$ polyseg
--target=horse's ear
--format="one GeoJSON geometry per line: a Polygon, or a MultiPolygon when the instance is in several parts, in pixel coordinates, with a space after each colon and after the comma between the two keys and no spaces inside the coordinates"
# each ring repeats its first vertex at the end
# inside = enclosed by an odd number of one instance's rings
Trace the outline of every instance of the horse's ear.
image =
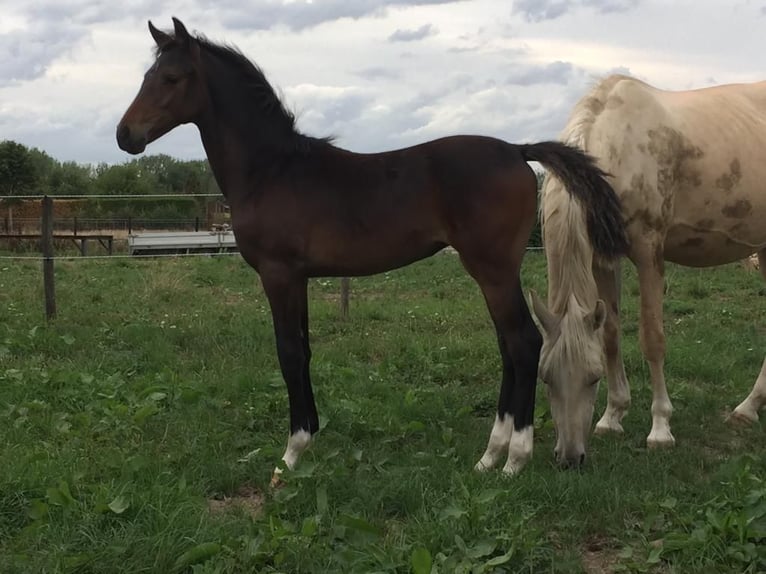
{"type": "Polygon", "coordinates": [[[188,44],[191,38],[189,33],[184,25],[180,20],[175,17],[171,17],[174,25],[175,39],[183,43],[188,44]]]}
{"type": "Polygon", "coordinates": [[[172,42],[172,37],[164,32],[161,31],[154,26],[149,19],[148,24],[149,30],[158,47],[162,48],[172,42]]]}
{"type": "Polygon", "coordinates": [[[555,330],[558,324],[558,321],[555,315],[551,313],[535,291],[531,289],[530,293],[530,297],[534,314],[538,321],[540,326],[545,333],[545,334],[549,334],[555,330]]]}
{"type": "Polygon", "coordinates": [[[596,303],[594,310],[587,316],[587,320],[593,330],[596,331],[604,325],[606,318],[606,308],[605,304],[603,300],[599,299],[596,303]]]}
{"type": "Polygon", "coordinates": [[[175,38],[177,42],[188,50],[193,58],[197,58],[199,55],[199,44],[192,41],[193,39],[187,30],[185,26],[179,19],[172,17],[173,25],[174,23],[175,38]]]}

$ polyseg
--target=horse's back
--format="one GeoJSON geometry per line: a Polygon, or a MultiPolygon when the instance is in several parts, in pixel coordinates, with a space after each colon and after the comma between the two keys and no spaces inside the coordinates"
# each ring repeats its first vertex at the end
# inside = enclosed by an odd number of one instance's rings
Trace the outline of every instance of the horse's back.
{"type": "Polygon", "coordinates": [[[563,135],[598,158],[601,167],[613,175],[613,184],[622,202],[630,234],[635,238],[648,231],[664,234],[665,258],[685,264],[703,266],[720,264],[739,259],[766,245],[766,231],[762,224],[766,217],[766,165],[762,160],[766,150],[766,83],[724,85],[694,90],[672,91],[658,89],[638,80],[623,76],[611,76],[598,85],[578,103],[563,135]]]}

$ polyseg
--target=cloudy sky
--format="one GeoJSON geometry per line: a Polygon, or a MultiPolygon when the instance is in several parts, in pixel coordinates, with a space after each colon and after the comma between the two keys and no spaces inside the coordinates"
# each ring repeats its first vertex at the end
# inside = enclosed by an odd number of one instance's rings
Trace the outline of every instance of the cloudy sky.
{"type": "MultiPolygon", "coordinates": [[[[213,2],[186,0],[0,0],[0,140],[11,139],[43,150],[59,160],[114,163],[132,159],[115,145],[114,126],[132,99],[151,60],[153,42],[147,30],[147,19],[161,28],[171,28],[171,15],[180,18],[189,30],[203,33],[212,40],[234,44],[261,66],[298,117],[299,128],[310,135],[335,135],[339,146],[359,151],[377,151],[401,147],[448,134],[481,133],[523,143],[557,136],[574,104],[597,79],[612,71],[626,72],[665,89],[686,89],[720,83],[765,80],[766,0],[220,0],[213,2]]],[[[165,153],[188,160],[205,157],[196,128],[184,125],[150,146],[145,153],[165,153]]]]}

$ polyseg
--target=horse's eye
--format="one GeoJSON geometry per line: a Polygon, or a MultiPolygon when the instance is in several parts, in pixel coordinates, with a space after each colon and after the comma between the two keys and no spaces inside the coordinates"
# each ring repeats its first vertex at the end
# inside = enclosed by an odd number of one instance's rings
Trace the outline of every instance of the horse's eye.
{"type": "Polygon", "coordinates": [[[180,79],[180,77],[175,75],[164,75],[162,78],[163,83],[170,85],[173,85],[178,83],[180,79]]]}

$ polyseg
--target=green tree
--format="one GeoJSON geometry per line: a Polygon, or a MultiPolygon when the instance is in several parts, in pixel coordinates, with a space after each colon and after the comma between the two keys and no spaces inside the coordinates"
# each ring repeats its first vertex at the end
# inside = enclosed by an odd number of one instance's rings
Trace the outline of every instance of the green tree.
{"type": "Polygon", "coordinates": [[[121,194],[128,195],[146,195],[154,192],[152,183],[151,178],[141,172],[136,161],[117,165],[100,164],[96,169],[95,189],[98,194],[115,195],[121,194]]]}
{"type": "MultiPolygon", "coordinates": [[[[35,166],[35,162],[26,146],[10,140],[0,141],[0,196],[9,197],[39,193],[37,188],[39,181],[35,166]]],[[[6,204],[8,208],[6,224],[9,229],[13,229],[13,206],[21,200],[6,199],[6,204]]]]}
{"type": "Polygon", "coordinates": [[[90,169],[86,166],[81,166],[74,162],[65,162],[59,164],[57,163],[49,177],[48,186],[52,195],[75,195],[88,194],[93,193],[94,183],[90,169]]]}
{"type": "Polygon", "coordinates": [[[181,193],[172,188],[175,187],[173,179],[175,165],[179,162],[168,155],[162,154],[156,155],[149,155],[141,157],[131,162],[138,170],[144,179],[152,182],[152,189],[151,193],[181,193]]]}
{"type": "Polygon", "coordinates": [[[33,194],[37,192],[38,176],[35,170],[35,165],[28,149],[23,145],[10,140],[0,141],[0,195],[7,196],[33,194]]]}
{"type": "Polygon", "coordinates": [[[134,161],[143,176],[154,185],[153,193],[184,194],[218,193],[208,162],[199,160],[182,161],[163,154],[142,157],[134,161]]]}
{"type": "Polygon", "coordinates": [[[213,194],[221,194],[220,188],[219,188],[209,164],[207,160],[198,160],[188,162],[190,169],[192,169],[196,175],[197,182],[194,193],[213,194]]]}
{"type": "Polygon", "coordinates": [[[36,180],[35,188],[32,193],[41,195],[50,194],[51,190],[50,182],[52,176],[59,167],[59,162],[43,151],[36,148],[32,148],[28,150],[29,158],[33,166],[33,170],[35,174],[36,180]]]}

